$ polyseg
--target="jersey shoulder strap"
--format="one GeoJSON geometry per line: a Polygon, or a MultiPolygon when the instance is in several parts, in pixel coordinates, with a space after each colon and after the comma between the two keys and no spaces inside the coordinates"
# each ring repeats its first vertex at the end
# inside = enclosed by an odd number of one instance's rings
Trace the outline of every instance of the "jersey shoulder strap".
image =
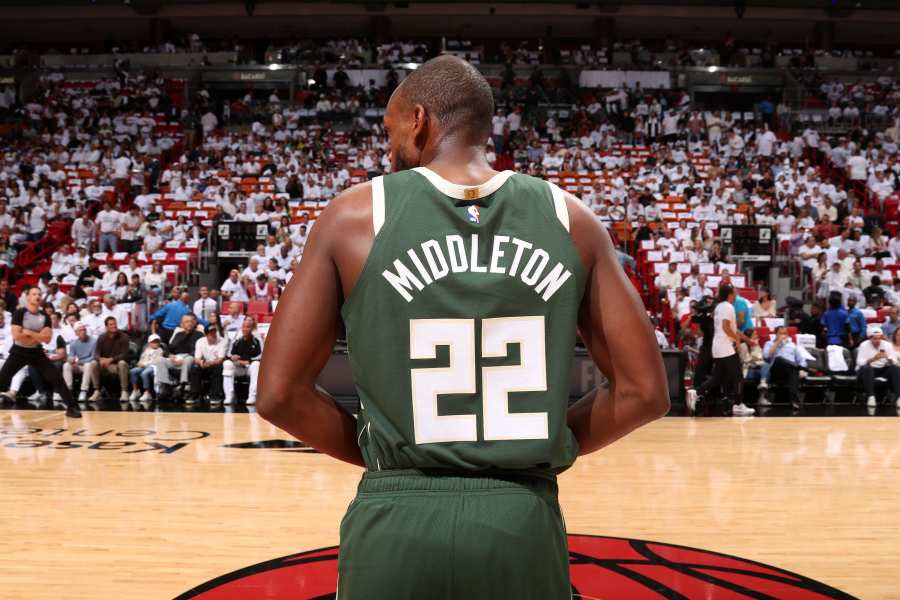
{"type": "Polygon", "coordinates": [[[385,204],[384,181],[383,176],[378,176],[372,179],[372,209],[373,227],[376,237],[385,221],[385,204]]]}
{"type": "Polygon", "coordinates": [[[570,222],[564,192],[559,186],[549,181],[545,182],[550,189],[553,206],[556,216],[566,231],[570,231],[570,222]]]}

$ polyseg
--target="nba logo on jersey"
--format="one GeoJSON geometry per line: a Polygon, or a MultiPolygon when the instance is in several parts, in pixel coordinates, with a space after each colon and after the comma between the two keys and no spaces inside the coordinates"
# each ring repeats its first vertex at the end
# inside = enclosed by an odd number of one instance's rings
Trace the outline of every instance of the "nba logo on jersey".
{"type": "Polygon", "coordinates": [[[480,212],[478,206],[472,205],[467,208],[468,218],[469,221],[477,224],[480,223],[480,212]]]}

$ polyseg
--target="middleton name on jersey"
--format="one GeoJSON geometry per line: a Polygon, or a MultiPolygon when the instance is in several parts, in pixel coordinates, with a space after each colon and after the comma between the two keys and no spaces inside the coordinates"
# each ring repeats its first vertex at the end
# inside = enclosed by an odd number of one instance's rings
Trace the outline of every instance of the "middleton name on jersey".
{"type": "Polygon", "coordinates": [[[400,258],[393,260],[393,270],[384,270],[382,274],[389,284],[408,302],[413,301],[413,294],[452,273],[487,273],[505,275],[518,279],[533,289],[546,303],[572,275],[560,261],[547,273],[547,267],[551,260],[547,252],[528,241],[504,235],[493,235],[489,257],[479,257],[479,236],[473,233],[468,240],[457,234],[451,234],[440,240],[430,239],[406,251],[411,268],[400,258]]]}

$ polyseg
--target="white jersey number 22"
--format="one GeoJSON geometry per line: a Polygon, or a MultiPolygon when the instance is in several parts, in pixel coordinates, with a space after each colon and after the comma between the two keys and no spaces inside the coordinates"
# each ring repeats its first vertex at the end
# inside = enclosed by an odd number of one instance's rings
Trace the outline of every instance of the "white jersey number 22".
{"type": "MultiPolygon", "coordinates": [[[[473,442],[479,440],[476,415],[438,415],[438,396],[442,394],[476,394],[476,375],[475,319],[415,319],[410,321],[410,353],[412,359],[435,359],[437,346],[449,346],[449,367],[411,369],[411,384],[415,440],[417,444],[444,442],[473,442]]],[[[523,440],[548,438],[548,417],[546,412],[510,413],[508,393],[513,392],[546,391],[545,324],[543,316],[527,316],[483,319],[481,357],[506,357],[508,343],[519,343],[521,360],[519,365],[487,366],[481,368],[483,431],[483,440],[523,440]]]]}

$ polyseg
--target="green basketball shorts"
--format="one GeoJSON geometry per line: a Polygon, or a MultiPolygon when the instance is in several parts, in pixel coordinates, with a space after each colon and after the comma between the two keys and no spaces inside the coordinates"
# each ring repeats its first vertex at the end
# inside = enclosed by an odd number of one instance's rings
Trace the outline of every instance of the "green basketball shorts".
{"type": "Polygon", "coordinates": [[[557,499],[558,489],[555,481],[521,474],[501,473],[488,476],[426,472],[415,470],[366,472],[340,526],[338,600],[494,600],[511,597],[520,600],[567,600],[571,598],[566,530],[557,499]]]}

